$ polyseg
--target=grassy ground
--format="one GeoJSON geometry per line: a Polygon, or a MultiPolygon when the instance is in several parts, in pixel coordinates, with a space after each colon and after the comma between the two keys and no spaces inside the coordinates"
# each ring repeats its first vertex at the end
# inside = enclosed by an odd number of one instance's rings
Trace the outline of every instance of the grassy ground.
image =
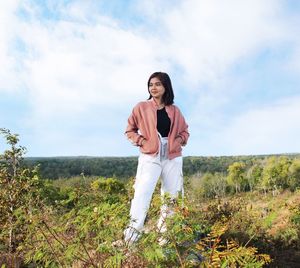
{"type": "Polygon", "coordinates": [[[233,238],[242,244],[252,245],[258,248],[262,252],[270,254],[273,259],[273,261],[270,267],[300,267],[300,223],[294,220],[299,218],[300,198],[300,192],[283,191],[278,193],[274,197],[271,193],[263,194],[258,192],[248,193],[243,193],[236,195],[213,200],[197,200],[199,209],[206,214],[204,218],[211,222],[222,218],[228,223],[229,228],[224,238],[233,238]]]}
{"type": "MultiPolygon", "coordinates": [[[[47,194],[53,198],[61,197],[60,210],[38,215],[50,226],[49,230],[55,230],[56,237],[64,244],[57,243],[40,222],[39,217],[35,225],[43,229],[45,234],[49,238],[47,243],[40,234],[33,233],[32,236],[44,246],[44,250],[34,244],[33,255],[40,250],[40,253],[47,254],[48,259],[53,260],[52,250],[55,251],[56,256],[66,263],[73,263],[74,267],[84,267],[82,262],[73,257],[84,254],[81,244],[76,240],[79,234],[83,240],[78,241],[85,244],[89,252],[87,262],[102,263],[109,258],[116,263],[123,257],[122,267],[149,267],[148,263],[160,263],[155,260],[161,251],[157,244],[157,232],[144,236],[144,240],[138,245],[138,251],[128,255],[126,251],[111,248],[112,241],[122,238],[123,229],[128,220],[130,201],[133,193],[132,181],[125,186],[128,191],[123,191],[123,184],[116,180],[101,180],[91,184],[92,178],[83,181],[79,177],[67,181],[61,180],[54,183],[55,188],[48,188],[47,194]],[[64,190],[59,196],[57,192],[57,187],[64,190]],[[70,262],[65,257],[65,252],[69,252],[70,262]],[[50,241],[55,247],[50,247],[46,244],[50,241]],[[100,242],[102,249],[96,250],[100,242]]],[[[259,254],[270,254],[273,260],[269,267],[299,267],[300,259],[300,192],[278,191],[275,196],[271,192],[266,194],[257,191],[230,195],[221,198],[209,199],[201,198],[196,184],[190,183],[186,188],[186,200],[187,212],[185,216],[172,223],[174,227],[174,243],[176,250],[178,245],[193,241],[194,236],[188,234],[199,229],[200,237],[206,239],[210,233],[210,228],[217,223],[225,230],[220,236],[221,251],[225,251],[226,241],[230,243],[234,240],[240,246],[257,248],[259,254]]],[[[155,226],[159,212],[160,200],[159,185],[158,185],[148,215],[146,226],[155,226]]],[[[0,252],[0,268],[2,262],[7,263],[17,262],[21,263],[19,259],[0,252]]],[[[175,258],[184,260],[188,256],[185,251],[171,255],[175,258]]],[[[173,267],[190,267],[188,266],[180,266],[175,259],[173,267]]],[[[164,264],[159,267],[170,267],[164,264]]],[[[19,267],[16,263],[13,267],[19,267]]],[[[41,261],[45,262],[45,257],[41,261]]]]}

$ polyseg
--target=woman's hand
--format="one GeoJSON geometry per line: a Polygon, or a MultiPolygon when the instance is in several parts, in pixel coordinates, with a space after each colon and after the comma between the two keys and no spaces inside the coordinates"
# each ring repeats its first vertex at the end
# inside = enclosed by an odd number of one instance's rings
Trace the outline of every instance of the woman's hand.
{"type": "Polygon", "coordinates": [[[175,138],[181,146],[183,145],[183,141],[182,137],[178,136],[175,138]]]}

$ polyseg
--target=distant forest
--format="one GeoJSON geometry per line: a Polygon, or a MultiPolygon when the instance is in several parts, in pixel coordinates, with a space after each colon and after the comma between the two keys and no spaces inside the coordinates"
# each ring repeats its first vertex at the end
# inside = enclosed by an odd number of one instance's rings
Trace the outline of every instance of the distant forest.
{"type": "MultiPolygon", "coordinates": [[[[26,157],[24,162],[26,166],[30,167],[39,166],[39,173],[42,178],[47,179],[69,178],[76,176],[88,176],[111,177],[115,177],[126,180],[131,177],[135,176],[138,158],[136,157],[26,157]]],[[[227,173],[228,166],[238,161],[244,163],[248,168],[256,162],[272,156],[278,157],[283,156],[290,158],[299,158],[300,154],[282,154],[280,155],[262,155],[240,156],[224,156],[214,157],[190,156],[184,157],[183,170],[185,176],[190,176],[195,174],[212,173],[220,172],[221,173],[227,173]]]]}

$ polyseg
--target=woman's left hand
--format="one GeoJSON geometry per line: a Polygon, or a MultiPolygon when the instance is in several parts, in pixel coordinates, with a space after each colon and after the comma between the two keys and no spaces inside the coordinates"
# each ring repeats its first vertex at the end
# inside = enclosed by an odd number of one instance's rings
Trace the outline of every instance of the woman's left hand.
{"type": "Polygon", "coordinates": [[[180,145],[182,146],[183,142],[183,139],[179,136],[178,136],[174,139],[177,140],[180,145]]]}

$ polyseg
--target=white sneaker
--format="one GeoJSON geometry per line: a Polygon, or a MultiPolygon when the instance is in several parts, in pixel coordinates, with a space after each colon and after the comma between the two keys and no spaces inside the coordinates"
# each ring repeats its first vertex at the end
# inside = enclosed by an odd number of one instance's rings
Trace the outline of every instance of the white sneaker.
{"type": "Polygon", "coordinates": [[[115,247],[121,247],[125,246],[125,244],[124,240],[120,239],[118,240],[117,240],[113,242],[112,241],[112,246],[115,247]]]}
{"type": "Polygon", "coordinates": [[[158,244],[161,246],[163,246],[167,244],[169,242],[166,238],[160,237],[158,240],[158,244]]]}

